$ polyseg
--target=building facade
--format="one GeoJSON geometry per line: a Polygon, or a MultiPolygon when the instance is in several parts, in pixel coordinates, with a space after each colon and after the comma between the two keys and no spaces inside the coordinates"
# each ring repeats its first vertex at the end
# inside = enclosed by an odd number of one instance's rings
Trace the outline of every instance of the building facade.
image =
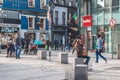
{"type": "Polygon", "coordinates": [[[73,30],[69,27],[71,27],[75,28],[72,26],[75,26],[73,22],[73,24],[71,23],[73,14],[77,11],[76,4],[76,0],[52,0],[52,2],[55,6],[55,7],[52,12],[52,35],[53,39],[52,37],[53,41],[56,39],[59,40],[59,45],[60,43],[60,42],[63,36],[65,36],[66,44],[67,46],[67,41],[70,36],[71,38],[71,34],[74,34],[70,31],[74,31],[74,28],[73,30]],[[70,23],[68,23],[68,20],[70,20],[70,23]]]}
{"type": "MultiPolygon", "coordinates": [[[[102,38],[104,41],[105,52],[110,53],[117,53],[118,51],[118,45],[120,41],[119,37],[120,31],[120,26],[119,28],[120,24],[119,20],[120,14],[119,16],[120,12],[120,0],[82,0],[80,1],[81,5],[80,5],[81,7],[81,11],[80,9],[81,16],[90,15],[92,15],[92,23],[93,23],[90,30],[91,34],[91,49],[95,50],[96,40],[97,37],[96,36],[97,34],[101,34],[102,36],[102,38]],[[113,20],[113,18],[115,22],[114,22],[115,24],[113,28],[111,28],[111,20],[113,20]]],[[[81,26],[82,28],[85,26],[81,26]]],[[[82,18],[81,21],[82,23],[82,18]]]]}
{"type": "Polygon", "coordinates": [[[7,45],[7,40],[9,39],[7,39],[9,35],[13,35],[15,33],[20,30],[20,24],[21,22],[19,18],[19,12],[15,11],[7,10],[3,9],[4,1],[2,0],[0,2],[0,33],[1,43],[2,47],[5,45],[7,45]]]}
{"type": "Polygon", "coordinates": [[[21,33],[21,37],[24,38],[25,38],[26,34],[30,35],[34,40],[45,40],[49,39],[48,23],[47,16],[47,10],[44,9],[44,5],[45,7],[48,3],[48,0],[3,0],[2,5],[2,9],[7,11],[11,10],[9,11],[14,11],[19,13],[18,19],[20,20],[20,25],[19,30],[21,33]]]}

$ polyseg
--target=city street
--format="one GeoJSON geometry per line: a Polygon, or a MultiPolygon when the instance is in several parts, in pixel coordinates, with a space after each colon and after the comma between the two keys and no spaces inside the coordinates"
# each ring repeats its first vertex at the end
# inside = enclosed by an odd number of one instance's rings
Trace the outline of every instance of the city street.
{"type": "MultiPolygon", "coordinates": [[[[73,72],[73,67],[72,65],[73,61],[73,57],[75,57],[75,54],[72,55],[70,51],[69,53],[69,64],[62,64],[58,63],[57,54],[61,51],[52,51],[52,54],[51,61],[47,60],[39,60],[36,55],[27,55],[23,54],[21,55],[21,59],[9,58],[4,57],[6,56],[5,51],[4,52],[2,51],[3,53],[0,54],[0,80],[57,80],[65,80],[63,79],[68,78],[68,80],[73,80],[73,74],[70,72],[73,72]]],[[[108,59],[108,63],[106,64],[101,58],[99,62],[100,63],[94,63],[95,61],[95,57],[94,53],[89,52],[89,54],[91,57],[93,66],[93,70],[92,71],[88,71],[88,74],[89,80],[120,80],[120,63],[119,59],[111,59],[111,56],[112,55],[103,53],[108,59]]]]}

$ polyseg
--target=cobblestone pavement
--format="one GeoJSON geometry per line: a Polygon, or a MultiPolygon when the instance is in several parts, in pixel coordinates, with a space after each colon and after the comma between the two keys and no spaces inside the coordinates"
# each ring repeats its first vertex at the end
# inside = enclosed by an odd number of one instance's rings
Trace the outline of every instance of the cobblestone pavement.
{"type": "Polygon", "coordinates": [[[63,80],[64,78],[65,73],[63,68],[60,66],[59,66],[60,64],[59,63],[51,62],[44,60],[39,60],[36,58],[37,57],[33,55],[27,56],[22,55],[21,59],[17,59],[17,60],[14,58],[6,58],[4,54],[0,54],[0,80],[57,80],[55,79],[59,80],[63,80]]]}
{"type": "MultiPolygon", "coordinates": [[[[71,54],[71,52],[67,53],[69,54],[69,64],[62,64],[58,63],[58,59],[57,56],[60,51],[52,51],[51,61],[50,62],[47,60],[38,60],[36,55],[21,55],[22,58],[21,59],[9,58],[5,58],[6,54],[0,54],[0,80],[63,80],[65,76],[66,78],[67,76],[68,80],[73,80],[73,68],[72,70],[73,64],[72,66],[73,61],[73,57],[75,57],[75,54],[71,54]]],[[[120,80],[120,60],[118,59],[116,59],[116,55],[114,55],[115,59],[111,59],[111,54],[102,54],[105,55],[108,59],[108,63],[106,64],[100,57],[99,62],[100,63],[95,63],[95,53],[91,53],[90,51],[89,56],[91,56],[91,57],[93,68],[93,70],[92,71],[88,71],[88,76],[89,80],[120,80]]]]}

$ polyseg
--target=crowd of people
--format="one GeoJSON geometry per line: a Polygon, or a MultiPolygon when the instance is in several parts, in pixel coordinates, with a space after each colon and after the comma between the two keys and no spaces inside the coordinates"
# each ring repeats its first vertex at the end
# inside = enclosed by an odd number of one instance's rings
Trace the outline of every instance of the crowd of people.
{"type": "MultiPolygon", "coordinates": [[[[34,44],[33,38],[28,35],[27,34],[23,40],[20,36],[20,34],[18,31],[17,34],[13,36],[14,35],[9,35],[8,39],[7,48],[7,57],[11,57],[14,56],[17,58],[15,59],[20,59],[20,56],[22,48],[24,48],[24,53],[28,54],[30,46],[29,48],[29,45],[34,44]]],[[[83,40],[80,38],[77,39],[76,38],[72,44],[73,46],[72,54],[76,51],[77,54],[76,54],[78,58],[86,58],[86,60],[85,64],[88,64],[90,59],[90,55],[89,57],[88,52],[87,50],[84,46],[83,40]]],[[[101,54],[103,49],[103,40],[102,40],[100,35],[97,36],[96,47],[96,63],[100,62],[99,61],[99,57],[101,57],[107,64],[107,59],[101,54]]],[[[65,51],[66,46],[64,45],[66,45],[65,42],[65,37],[63,36],[60,42],[61,47],[61,51],[65,51]]],[[[54,42],[55,50],[58,50],[59,44],[59,43],[57,39],[55,39],[54,42]]],[[[67,43],[68,47],[69,52],[70,50],[71,43],[69,38],[68,41],[68,45],[67,43]]],[[[46,44],[48,47],[51,46],[50,42],[51,41],[47,40],[46,44]]],[[[36,48],[36,44],[35,46],[32,47],[36,48]]]]}

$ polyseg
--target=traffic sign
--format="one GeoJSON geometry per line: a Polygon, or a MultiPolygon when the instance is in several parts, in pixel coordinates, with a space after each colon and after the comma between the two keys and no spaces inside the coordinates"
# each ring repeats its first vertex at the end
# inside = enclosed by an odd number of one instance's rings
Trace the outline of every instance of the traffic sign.
{"type": "Polygon", "coordinates": [[[111,19],[110,22],[110,26],[111,28],[115,27],[116,23],[116,20],[115,19],[111,19]]]}

